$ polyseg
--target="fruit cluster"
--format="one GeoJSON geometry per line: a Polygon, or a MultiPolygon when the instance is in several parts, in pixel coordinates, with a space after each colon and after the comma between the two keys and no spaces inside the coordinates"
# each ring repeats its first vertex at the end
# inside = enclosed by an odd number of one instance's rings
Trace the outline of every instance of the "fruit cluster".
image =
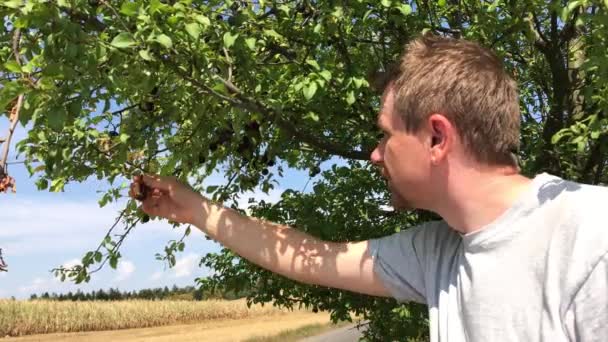
{"type": "Polygon", "coordinates": [[[10,176],[6,175],[5,175],[0,178],[0,193],[4,192],[5,193],[11,191],[16,194],[16,184],[15,179],[10,176]]]}

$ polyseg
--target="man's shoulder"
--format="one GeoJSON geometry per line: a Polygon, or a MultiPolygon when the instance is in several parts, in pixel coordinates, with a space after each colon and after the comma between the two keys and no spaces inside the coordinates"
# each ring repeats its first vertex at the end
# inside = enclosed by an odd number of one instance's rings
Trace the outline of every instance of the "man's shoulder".
{"type": "Polygon", "coordinates": [[[552,233],[549,239],[549,254],[553,256],[552,260],[558,264],[562,271],[570,275],[570,281],[579,282],[586,278],[588,273],[605,255],[608,251],[608,223],[606,205],[608,201],[608,187],[602,186],[585,184],[567,180],[556,177],[552,177],[549,181],[544,183],[539,192],[539,202],[548,201],[540,208],[547,207],[544,214],[552,217],[546,217],[545,224],[550,224],[552,233]]]}
{"type": "Polygon", "coordinates": [[[461,241],[461,235],[453,229],[443,220],[435,220],[421,223],[415,226],[405,229],[393,236],[403,242],[410,241],[416,247],[429,251],[440,249],[444,249],[446,250],[457,246],[461,241]]]}

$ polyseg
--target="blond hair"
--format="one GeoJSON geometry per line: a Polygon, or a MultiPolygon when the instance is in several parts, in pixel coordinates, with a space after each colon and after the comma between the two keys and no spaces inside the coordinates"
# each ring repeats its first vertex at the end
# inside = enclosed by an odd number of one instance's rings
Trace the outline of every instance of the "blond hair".
{"type": "Polygon", "coordinates": [[[491,165],[504,165],[517,166],[516,154],[519,149],[520,112],[516,82],[507,74],[500,59],[491,51],[475,43],[466,40],[425,35],[408,43],[400,61],[384,73],[377,74],[374,78],[375,87],[383,90],[391,82],[395,93],[395,110],[402,118],[408,132],[416,132],[425,119],[433,113],[444,114],[456,128],[466,150],[479,162],[491,165]]]}

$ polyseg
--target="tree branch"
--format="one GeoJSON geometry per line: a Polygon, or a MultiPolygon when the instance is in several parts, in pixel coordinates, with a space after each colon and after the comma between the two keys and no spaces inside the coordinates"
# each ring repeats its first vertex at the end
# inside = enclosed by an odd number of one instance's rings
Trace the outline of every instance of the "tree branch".
{"type": "MultiPolygon", "coordinates": [[[[7,167],[8,155],[10,147],[11,140],[18,122],[20,111],[23,104],[24,95],[20,94],[17,98],[16,102],[13,106],[10,113],[9,118],[10,122],[8,134],[3,143],[4,144],[3,149],[2,155],[0,157],[0,179],[1,179],[8,175],[7,171],[7,167]]],[[[21,38],[21,32],[18,27],[13,34],[12,48],[16,61],[20,66],[22,64],[21,57],[19,53],[19,42],[21,38]]]]}
{"type": "Polygon", "coordinates": [[[539,24],[534,18],[536,17],[535,14],[532,14],[533,20],[528,19],[529,30],[535,35],[534,44],[543,54],[547,54],[549,51],[549,44],[545,37],[540,29],[539,24]]]}
{"type": "Polygon", "coordinates": [[[596,141],[591,150],[589,156],[581,173],[579,180],[581,182],[588,183],[592,182],[597,178],[598,168],[601,168],[603,166],[604,162],[605,153],[602,153],[602,147],[608,143],[608,135],[602,134],[596,141]]]}
{"type": "Polygon", "coordinates": [[[233,96],[233,97],[222,94],[184,72],[169,62],[168,65],[185,79],[189,81],[204,93],[212,95],[219,99],[223,100],[236,107],[253,112],[262,113],[274,119],[276,124],[290,135],[311,146],[329,153],[335,155],[350,159],[361,160],[369,160],[369,155],[367,151],[355,151],[349,150],[310,135],[297,129],[288,121],[282,118],[281,113],[267,108],[261,103],[246,96],[238,87],[219,76],[213,76],[224,85],[233,96]]]}

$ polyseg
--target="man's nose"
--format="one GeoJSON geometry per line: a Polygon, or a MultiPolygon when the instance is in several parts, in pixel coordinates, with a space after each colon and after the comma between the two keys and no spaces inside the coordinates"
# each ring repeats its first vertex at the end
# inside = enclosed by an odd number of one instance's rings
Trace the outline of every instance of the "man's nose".
{"type": "Polygon", "coordinates": [[[378,145],[372,152],[370,156],[370,159],[372,163],[379,166],[383,161],[382,155],[380,149],[378,145]]]}

